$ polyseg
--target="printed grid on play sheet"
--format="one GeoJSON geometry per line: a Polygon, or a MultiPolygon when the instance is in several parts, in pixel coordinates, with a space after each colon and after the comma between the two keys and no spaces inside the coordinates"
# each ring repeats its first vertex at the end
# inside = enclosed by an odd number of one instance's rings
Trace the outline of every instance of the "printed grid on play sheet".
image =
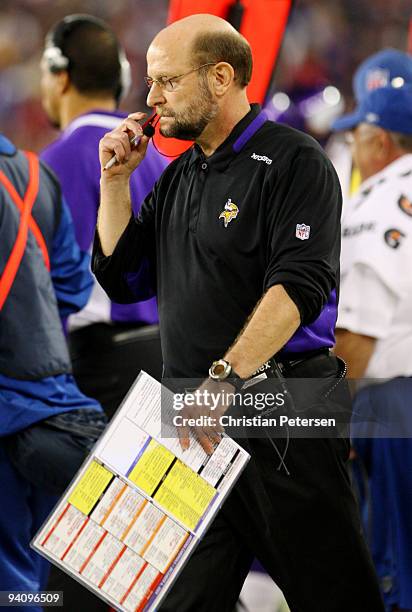
{"type": "Polygon", "coordinates": [[[145,373],[141,373],[109,427],[65,494],[32,543],[34,548],[110,604],[120,610],[135,612],[152,610],[162,599],[244,467],[249,457],[232,439],[224,437],[213,455],[209,458],[193,439],[190,450],[183,455],[176,439],[162,440],[159,428],[160,384],[145,373]]]}

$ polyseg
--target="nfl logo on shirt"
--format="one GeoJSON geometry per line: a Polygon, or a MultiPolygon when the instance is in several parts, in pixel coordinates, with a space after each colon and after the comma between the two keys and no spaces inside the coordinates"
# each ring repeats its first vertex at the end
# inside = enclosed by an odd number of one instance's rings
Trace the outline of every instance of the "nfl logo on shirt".
{"type": "Polygon", "coordinates": [[[305,224],[297,224],[296,227],[296,237],[301,240],[306,240],[309,238],[310,234],[310,226],[305,224]]]}

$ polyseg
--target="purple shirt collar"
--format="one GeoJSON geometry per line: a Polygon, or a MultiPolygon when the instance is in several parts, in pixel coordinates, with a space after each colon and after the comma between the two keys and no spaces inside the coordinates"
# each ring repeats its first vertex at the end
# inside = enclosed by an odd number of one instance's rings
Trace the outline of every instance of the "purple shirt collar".
{"type": "Polygon", "coordinates": [[[239,153],[245,145],[260,128],[268,119],[267,114],[262,109],[259,113],[247,127],[237,139],[234,143],[232,147],[235,153],[239,153]]]}
{"type": "Polygon", "coordinates": [[[189,165],[200,160],[205,160],[217,170],[223,171],[234,157],[242,150],[247,143],[268,119],[266,113],[260,109],[259,104],[251,104],[251,110],[237,123],[228,137],[216,150],[210,157],[206,158],[202,150],[199,145],[195,144],[191,150],[188,160],[189,165]]]}

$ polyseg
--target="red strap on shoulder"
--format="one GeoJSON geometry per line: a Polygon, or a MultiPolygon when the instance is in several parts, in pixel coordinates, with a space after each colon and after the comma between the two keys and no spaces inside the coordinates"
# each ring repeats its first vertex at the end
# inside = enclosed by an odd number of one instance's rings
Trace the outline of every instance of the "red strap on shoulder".
{"type": "MultiPolygon", "coordinates": [[[[44,238],[34,218],[30,215],[29,220],[29,227],[32,232],[41,251],[46,268],[50,271],[50,261],[47,246],[44,238]]],[[[17,192],[14,186],[5,174],[0,171],[0,181],[6,189],[15,204],[21,213],[23,212],[23,201],[17,192]]],[[[39,186],[39,166],[37,157],[32,152],[24,152],[29,162],[29,172],[30,174],[30,161],[31,157],[35,158],[37,162],[37,191],[39,186]]],[[[31,175],[29,174],[29,184],[26,191],[26,196],[30,186],[31,175]]],[[[37,197],[37,192],[35,198],[37,197]]]]}
{"type": "Polygon", "coordinates": [[[37,156],[33,153],[29,152],[25,152],[28,161],[29,169],[29,178],[26,191],[23,200],[19,195],[9,179],[0,170],[0,181],[8,192],[21,214],[19,227],[16,239],[0,280],[0,311],[6,300],[11,288],[23,257],[26,246],[29,226],[35,236],[41,250],[46,267],[50,269],[49,257],[45,241],[35,221],[31,215],[31,212],[39,190],[39,162],[37,156]]]}

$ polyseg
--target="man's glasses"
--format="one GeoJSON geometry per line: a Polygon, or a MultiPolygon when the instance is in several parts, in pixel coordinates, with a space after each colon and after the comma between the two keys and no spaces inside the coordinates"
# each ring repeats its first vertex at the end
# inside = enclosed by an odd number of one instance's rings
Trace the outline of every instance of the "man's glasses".
{"type": "Polygon", "coordinates": [[[163,90],[170,92],[174,91],[176,83],[178,80],[194,72],[199,70],[204,67],[209,66],[216,65],[216,63],[209,62],[191,70],[186,73],[172,77],[168,77],[164,76],[158,79],[154,79],[148,76],[144,77],[146,84],[150,90],[154,83],[156,84],[163,90]]]}

